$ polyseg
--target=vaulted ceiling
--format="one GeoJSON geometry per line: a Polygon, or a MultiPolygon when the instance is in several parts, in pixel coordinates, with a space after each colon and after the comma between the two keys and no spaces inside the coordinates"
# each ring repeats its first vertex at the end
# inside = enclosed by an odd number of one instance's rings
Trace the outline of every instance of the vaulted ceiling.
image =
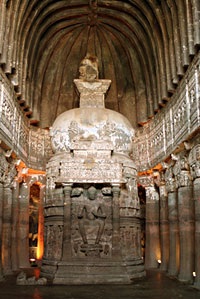
{"type": "Polygon", "coordinates": [[[86,0],[1,0],[0,5],[0,64],[13,84],[19,101],[32,123],[37,123],[42,127],[49,127],[60,113],[78,106],[78,96],[74,88],[73,79],[79,76],[78,70],[81,60],[89,53],[98,57],[99,63],[100,78],[112,79],[112,84],[106,99],[106,107],[118,111],[126,116],[135,127],[148,121],[170,98],[200,45],[200,0],[194,0],[86,0]]]}

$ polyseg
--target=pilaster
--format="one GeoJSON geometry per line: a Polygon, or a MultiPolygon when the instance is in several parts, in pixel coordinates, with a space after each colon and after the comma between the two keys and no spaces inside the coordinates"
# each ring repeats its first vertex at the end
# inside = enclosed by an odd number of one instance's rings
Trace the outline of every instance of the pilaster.
{"type": "Polygon", "coordinates": [[[112,189],[113,197],[113,238],[112,242],[113,242],[112,246],[113,250],[112,248],[113,257],[118,258],[121,256],[120,249],[120,215],[119,204],[120,190],[120,186],[118,185],[113,185],[112,189]]]}
{"type": "Polygon", "coordinates": [[[63,231],[63,255],[62,260],[64,261],[71,257],[72,256],[71,247],[71,198],[72,184],[64,184],[63,182],[64,194],[64,212],[63,231]]]}

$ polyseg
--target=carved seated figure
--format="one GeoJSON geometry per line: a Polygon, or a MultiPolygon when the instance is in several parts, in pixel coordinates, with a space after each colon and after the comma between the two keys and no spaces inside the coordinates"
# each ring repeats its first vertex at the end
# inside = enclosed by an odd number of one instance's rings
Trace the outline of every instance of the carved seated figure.
{"type": "MultiPolygon", "coordinates": [[[[100,242],[104,229],[106,216],[103,211],[103,207],[101,205],[91,204],[90,206],[86,205],[82,208],[81,212],[78,216],[79,224],[79,228],[83,243],[81,246],[81,251],[86,253],[84,254],[88,255],[94,255],[96,256],[103,250],[101,245],[100,242]],[[96,233],[92,232],[95,242],[91,243],[91,240],[88,240],[88,232],[87,228],[92,229],[97,227],[97,231],[95,228],[94,232],[96,233]]],[[[92,186],[88,190],[88,199],[93,202],[96,198],[97,192],[96,188],[92,186]]]]}

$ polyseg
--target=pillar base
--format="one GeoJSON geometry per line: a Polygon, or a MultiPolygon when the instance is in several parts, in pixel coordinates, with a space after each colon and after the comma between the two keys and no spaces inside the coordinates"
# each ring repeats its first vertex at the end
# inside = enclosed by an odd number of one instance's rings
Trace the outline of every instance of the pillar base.
{"type": "Polygon", "coordinates": [[[178,279],[180,282],[191,283],[193,282],[193,276],[188,277],[184,275],[178,275],[178,279]]]}
{"type": "Polygon", "coordinates": [[[200,282],[195,282],[194,285],[191,286],[194,288],[200,290],[200,282]]]}
{"type": "Polygon", "coordinates": [[[160,270],[164,272],[165,271],[167,271],[168,267],[167,265],[163,265],[163,267],[161,263],[160,270]]]}

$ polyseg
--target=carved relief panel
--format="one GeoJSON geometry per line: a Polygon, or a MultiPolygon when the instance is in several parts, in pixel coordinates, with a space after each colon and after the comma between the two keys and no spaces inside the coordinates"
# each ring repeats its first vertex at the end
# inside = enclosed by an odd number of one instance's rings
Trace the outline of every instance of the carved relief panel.
{"type": "Polygon", "coordinates": [[[128,223],[121,225],[120,230],[120,239],[122,245],[123,243],[122,250],[122,255],[127,258],[125,259],[141,258],[141,226],[139,222],[135,222],[131,223],[128,223]]]}
{"type": "Polygon", "coordinates": [[[63,232],[63,225],[52,224],[50,225],[45,225],[44,230],[44,258],[48,260],[53,260],[57,261],[61,260],[62,256],[62,252],[63,232]]]}
{"type": "Polygon", "coordinates": [[[90,257],[106,258],[111,256],[112,246],[112,200],[111,191],[98,188],[92,186],[87,189],[79,188],[74,188],[72,191],[72,202],[71,207],[72,211],[71,232],[72,256],[77,257],[90,257]]]}

